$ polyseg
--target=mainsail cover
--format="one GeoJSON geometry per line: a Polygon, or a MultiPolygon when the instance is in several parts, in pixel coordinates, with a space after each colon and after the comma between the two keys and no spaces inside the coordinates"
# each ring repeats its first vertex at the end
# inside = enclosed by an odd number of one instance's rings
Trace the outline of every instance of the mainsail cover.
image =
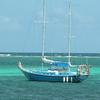
{"type": "Polygon", "coordinates": [[[42,60],[44,63],[48,63],[53,66],[62,67],[69,67],[71,65],[69,63],[58,61],[50,60],[45,57],[43,57],[42,60]]]}

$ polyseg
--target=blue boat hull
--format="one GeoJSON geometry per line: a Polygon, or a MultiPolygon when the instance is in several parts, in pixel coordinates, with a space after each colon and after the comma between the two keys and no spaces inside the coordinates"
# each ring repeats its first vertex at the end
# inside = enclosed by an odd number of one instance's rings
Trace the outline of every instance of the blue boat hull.
{"type": "Polygon", "coordinates": [[[28,80],[33,81],[40,81],[53,82],[61,82],[72,83],[76,83],[81,82],[87,78],[89,76],[87,75],[68,75],[70,76],[64,75],[65,76],[61,75],[52,75],[54,76],[50,75],[43,75],[30,72],[24,71],[22,69],[22,71],[27,78],[28,80]]]}
{"type": "Polygon", "coordinates": [[[89,74],[79,74],[75,72],[64,72],[66,73],[62,72],[62,73],[55,71],[47,70],[49,71],[38,71],[28,70],[24,68],[23,68],[21,63],[19,63],[19,66],[18,66],[20,70],[21,70],[28,80],[33,81],[41,81],[45,82],[43,81],[47,82],[45,81],[50,82],[61,82],[72,83],[76,83],[81,82],[86,79],[87,79],[87,78],[89,74]]]}

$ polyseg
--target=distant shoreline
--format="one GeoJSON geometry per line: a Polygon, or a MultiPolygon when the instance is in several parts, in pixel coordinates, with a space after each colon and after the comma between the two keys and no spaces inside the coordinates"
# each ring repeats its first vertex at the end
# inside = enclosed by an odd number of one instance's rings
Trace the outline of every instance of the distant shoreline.
{"type": "MultiPolygon", "coordinates": [[[[10,56],[10,55],[14,56],[18,55],[29,56],[41,56],[43,54],[39,52],[0,52],[0,55],[6,55],[10,56]]],[[[100,56],[100,53],[71,53],[71,56],[100,56]]],[[[45,53],[45,56],[67,56],[69,54],[67,53],[45,53]]]]}

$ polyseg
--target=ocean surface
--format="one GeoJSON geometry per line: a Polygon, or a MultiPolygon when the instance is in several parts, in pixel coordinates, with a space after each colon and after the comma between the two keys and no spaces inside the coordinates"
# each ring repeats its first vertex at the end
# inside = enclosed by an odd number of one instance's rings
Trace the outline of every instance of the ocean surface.
{"type": "MultiPolygon", "coordinates": [[[[90,74],[89,78],[81,83],[62,83],[54,82],[56,83],[48,82],[42,82],[32,81],[28,81],[17,67],[18,61],[22,61],[23,65],[27,68],[36,69],[41,70],[41,65],[42,67],[41,60],[41,54],[39,53],[0,53],[0,100],[100,100],[100,54],[92,53],[93,54],[88,53],[84,54],[71,54],[73,55],[71,60],[72,64],[82,64],[82,63],[91,65],[90,66],[90,74]]],[[[67,61],[67,56],[64,55],[66,54],[58,53],[51,54],[47,53],[46,55],[50,58],[64,61],[67,61]]],[[[46,67],[46,65],[43,66],[46,67]]]]}

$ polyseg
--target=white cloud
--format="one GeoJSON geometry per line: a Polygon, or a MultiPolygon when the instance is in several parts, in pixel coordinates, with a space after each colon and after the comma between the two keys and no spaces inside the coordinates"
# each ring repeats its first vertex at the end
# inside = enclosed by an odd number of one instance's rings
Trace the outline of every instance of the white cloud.
{"type": "MultiPolygon", "coordinates": [[[[46,11],[46,23],[59,24],[57,23],[62,24],[63,22],[63,25],[65,21],[68,20],[68,15],[69,17],[68,10],[68,8],[66,12],[66,9],[64,7],[60,7],[58,8],[59,7],[55,8],[51,11],[47,10],[49,11],[46,11]]],[[[87,14],[81,13],[79,13],[72,11],[72,22],[73,20],[76,24],[77,21],[77,23],[83,25],[81,24],[86,25],[91,25],[95,23],[96,21],[95,16],[87,14]]],[[[43,11],[41,10],[37,12],[35,16],[34,14],[34,23],[40,23],[38,24],[43,23],[43,11]]]]}
{"type": "Polygon", "coordinates": [[[81,24],[91,24],[95,23],[96,20],[95,20],[94,16],[86,14],[84,15],[76,13],[73,13],[72,16],[74,19],[75,20],[81,24]]]}
{"type": "Polygon", "coordinates": [[[4,31],[2,30],[7,31],[13,31],[20,30],[21,26],[21,25],[17,20],[17,19],[4,16],[0,16],[0,30],[4,31]]]}
{"type": "MultiPolygon", "coordinates": [[[[53,23],[53,24],[61,22],[62,24],[62,21],[65,17],[65,12],[63,8],[54,8],[53,11],[48,11],[50,10],[47,11],[46,9],[45,15],[46,13],[45,18],[46,23],[53,23]]],[[[37,12],[34,16],[34,23],[43,23],[43,10],[41,10],[37,12]]]]}

